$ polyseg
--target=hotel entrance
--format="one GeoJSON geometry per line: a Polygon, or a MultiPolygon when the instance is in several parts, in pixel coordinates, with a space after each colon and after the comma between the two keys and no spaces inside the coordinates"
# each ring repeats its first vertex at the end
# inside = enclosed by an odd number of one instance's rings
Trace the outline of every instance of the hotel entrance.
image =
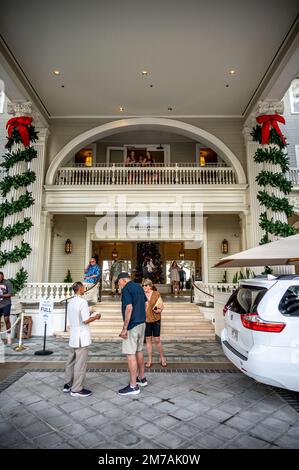
{"type": "Polygon", "coordinates": [[[117,261],[119,270],[128,272],[131,276],[133,281],[140,282],[146,277],[151,278],[161,293],[165,295],[173,295],[170,277],[170,267],[175,260],[180,268],[180,295],[188,295],[190,290],[192,277],[197,280],[201,280],[201,248],[191,249],[185,249],[185,242],[178,242],[128,241],[92,241],[92,253],[98,257],[102,272],[102,289],[103,295],[107,294],[112,291],[111,278],[111,268],[115,261],[117,261]],[[150,263],[150,268],[146,268],[146,263],[150,263]]]}

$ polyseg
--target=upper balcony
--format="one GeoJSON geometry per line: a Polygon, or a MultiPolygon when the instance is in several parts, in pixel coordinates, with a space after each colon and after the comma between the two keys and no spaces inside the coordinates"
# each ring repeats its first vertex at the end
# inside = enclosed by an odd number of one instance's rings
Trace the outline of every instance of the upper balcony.
{"type": "Polygon", "coordinates": [[[237,180],[235,172],[233,168],[218,164],[201,167],[195,164],[186,164],[182,163],[170,164],[161,163],[154,166],[143,167],[120,164],[97,164],[92,167],[87,167],[78,165],[71,167],[62,167],[58,170],[55,181],[55,185],[60,186],[71,186],[76,185],[82,186],[100,185],[98,186],[117,185],[133,185],[142,186],[147,185],[151,186],[172,185],[233,185],[237,184],[237,180]]]}
{"type": "MultiPolygon", "coordinates": [[[[213,185],[228,186],[237,185],[237,177],[234,168],[219,164],[212,164],[202,167],[196,164],[186,163],[177,163],[169,164],[161,163],[146,167],[132,166],[121,164],[109,164],[99,163],[94,166],[88,167],[77,164],[73,166],[59,168],[55,180],[55,186],[107,186],[114,185],[118,186],[129,185],[143,186],[188,185],[213,185]]],[[[292,182],[295,190],[299,189],[299,168],[289,168],[288,177],[292,182]]]]}

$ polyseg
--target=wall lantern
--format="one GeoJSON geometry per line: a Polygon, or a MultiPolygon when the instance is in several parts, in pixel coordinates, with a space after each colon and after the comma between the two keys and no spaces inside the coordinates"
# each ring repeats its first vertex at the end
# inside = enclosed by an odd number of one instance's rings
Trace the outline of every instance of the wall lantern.
{"type": "Polygon", "coordinates": [[[179,257],[180,259],[184,259],[185,257],[185,252],[183,246],[183,242],[181,245],[181,249],[179,253],[179,257]]]}
{"type": "Polygon", "coordinates": [[[67,254],[71,254],[72,252],[72,243],[70,239],[67,239],[65,243],[65,253],[67,254]]]}
{"type": "Polygon", "coordinates": [[[229,250],[228,242],[225,238],[222,242],[221,246],[222,250],[223,255],[224,254],[227,254],[229,250]]]}
{"type": "Polygon", "coordinates": [[[118,252],[117,252],[115,244],[114,243],[114,248],[112,253],[112,257],[113,259],[117,259],[118,257],[118,252]]]}

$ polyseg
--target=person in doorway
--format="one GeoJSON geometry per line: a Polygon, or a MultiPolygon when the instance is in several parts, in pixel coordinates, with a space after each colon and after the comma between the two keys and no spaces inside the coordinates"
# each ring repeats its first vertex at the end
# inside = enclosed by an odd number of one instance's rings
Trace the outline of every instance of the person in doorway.
{"type": "Polygon", "coordinates": [[[186,279],[186,272],[183,267],[182,265],[179,270],[179,276],[180,280],[179,284],[180,290],[183,290],[184,288],[185,283],[186,279]]]}
{"type": "Polygon", "coordinates": [[[66,365],[65,370],[66,382],[63,389],[63,393],[69,393],[75,397],[86,397],[90,396],[92,392],[84,388],[83,385],[85,380],[88,354],[88,348],[91,343],[90,323],[101,318],[101,314],[94,312],[90,313],[87,301],[81,297],[84,295],[85,289],[82,282],[75,282],[72,287],[75,295],[70,300],[68,304],[67,312],[70,325],[70,336],[69,345],[71,349],[66,365]]]}
{"type": "Polygon", "coordinates": [[[152,259],[148,256],[145,257],[142,267],[143,279],[144,280],[148,278],[148,279],[152,279],[153,274],[155,267],[155,266],[152,259]]]}
{"type": "Polygon", "coordinates": [[[174,260],[171,265],[170,269],[169,269],[171,285],[172,285],[172,292],[176,295],[178,295],[179,291],[179,287],[180,277],[179,272],[180,268],[175,260],[174,260]]]}
{"type": "Polygon", "coordinates": [[[7,345],[12,345],[11,328],[10,318],[11,308],[11,299],[13,292],[13,287],[10,281],[5,279],[3,272],[0,272],[0,326],[1,324],[2,315],[3,315],[6,328],[7,345]]]}
{"type": "Polygon", "coordinates": [[[120,260],[116,259],[114,259],[114,260],[111,267],[110,272],[111,291],[111,295],[119,294],[118,284],[117,280],[119,275],[122,271],[122,263],[120,260]]]}
{"type": "Polygon", "coordinates": [[[143,166],[155,166],[155,162],[156,163],[154,159],[149,151],[146,151],[146,154],[143,160],[143,166]]]}
{"type": "Polygon", "coordinates": [[[143,349],[145,329],[146,313],[146,306],[147,298],[140,284],[135,283],[130,279],[130,275],[126,272],[121,272],[118,277],[118,284],[122,291],[122,307],[123,327],[119,336],[123,339],[122,348],[122,352],[127,355],[128,364],[130,376],[130,380],[129,385],[119,390],[120,396],[140,394],[140,387],[147,386],[147,381],[144,374],[144,362],[143,349]]]}
{"type": "Polygon", "coordinates": [[[92,284],[97,284],[97,283],[100,278],[101,273],[101,269],[97,261],[97,260],[96,256],[93,256],[90,260],[89,264],[86,267],[84,271],[84,281],[85,289],[89,290],[90,288],[90,292],[87,294],[89,302],[96,303],[98,300],[98,289],[99,288],[95,287],[91,290],[92,284]]]}
{"type": "Polygon", "coordinates": [[[145,365],[148,369],[151,367],[153,362],[152,358],[153,352],[153,345],[155,343],[160,356],[160,363],[163,367],[167,367],[167,363],[163,353],[163,350],[160,338],[161,322],[161,314],[164,307],[163,302],[161,296],[150,279],[146,279],[143,284],[144,291],[148,300],[146,308],[146,326],[145,333],[147,353],[147,361],[145,365]]]}

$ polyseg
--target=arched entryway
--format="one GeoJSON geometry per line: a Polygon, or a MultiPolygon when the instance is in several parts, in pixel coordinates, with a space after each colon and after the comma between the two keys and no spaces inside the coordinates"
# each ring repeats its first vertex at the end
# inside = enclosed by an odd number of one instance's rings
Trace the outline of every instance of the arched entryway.
{"type": "Polygon", "coordinates": [[[73,154],[81,148],[94,141],[118,133],[141,129],[152,130],[162,130],[182,135],[189,137],[215,149],[227,164],[233,167],[236,173],[237,183],[242,184],[246,183],[246,176],[240,162],[236,156],[219,138],[204,130],[190,124],[180,121],[163,118],[128,118],[107,123],[89,130],[77,136],[62,148],[51,163],[47,172],[46,179],[46,184],[50,185],[54,184],[55,175],[59,167],[73,154]]]}

